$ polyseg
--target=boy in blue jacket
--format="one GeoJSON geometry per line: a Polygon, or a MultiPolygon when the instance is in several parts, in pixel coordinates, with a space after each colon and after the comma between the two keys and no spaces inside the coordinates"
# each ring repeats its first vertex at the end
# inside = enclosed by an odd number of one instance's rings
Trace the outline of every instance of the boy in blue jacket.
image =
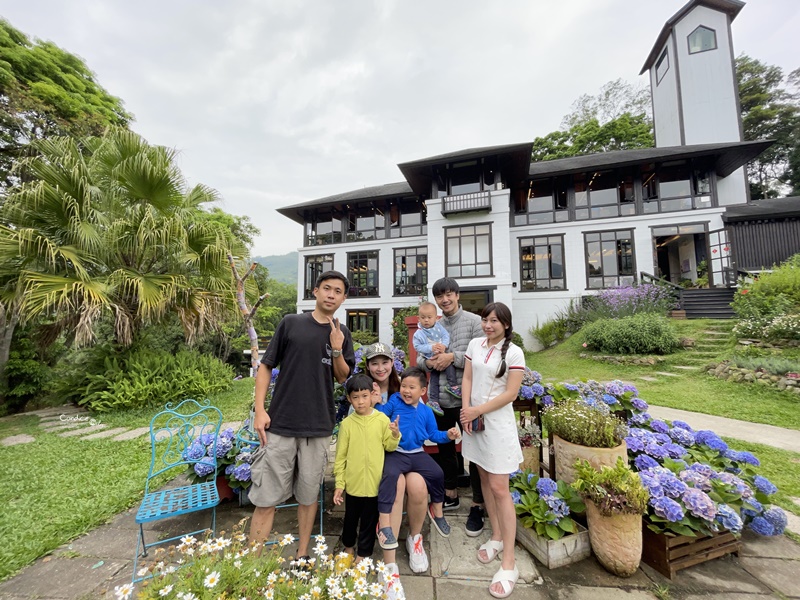
{"type": "Polygon", "coordinates": [[[420,474],[426,482],[431,500],[428,513],[434,526],[442,536],[449,537],[450,527],[443,515],[442,508],[444,497],[444,473],[437,463],[423,449],[423,442],[428,439],[436,443],[445,443],[458,437],[460,431],[455,426],[445,432],[438,430],[433,410],[420,400],[427,388],[427,374],[419,367],[409,367],[402,372],[400,390],[389,398],[386,404],[378,404],[374,407],[385,414],[391,422],[398,419],[401,438],[397,451],[385,454],[383,474],[379,487],[378,496],[379,523],[378,540],[381,547],[388,550],[396,548],[398,543],[391,529],[390,516],[396,497],[397,482],[400,475],[415,472],[420,474]]]}

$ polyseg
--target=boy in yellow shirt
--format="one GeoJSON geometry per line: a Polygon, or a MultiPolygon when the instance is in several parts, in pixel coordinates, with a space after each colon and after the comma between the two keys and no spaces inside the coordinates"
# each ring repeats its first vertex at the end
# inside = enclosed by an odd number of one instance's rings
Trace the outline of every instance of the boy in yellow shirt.
{"type": "MultiPolygon", "coordinates": [[[[374,409],[372,403],[373,379],[365,374],[356,374],[346,381],[345,387],[348,399],[355,410],[340,423],[334,469],[335,483],[334,504],[339,505],[346,499],[343,529],[341,537],[345,552],[351,555],[355,554],[357,541],[357,561],[372,555],[376,538],[378,519],[378,489],[384,467],[384,451],[391,452],[397,448],[401,436],[398,424],[399,418],[393,422],[384,414],[374,409]]],[[[404,597],[396,569],[389,567],[389,571],[384,577],[384,586],[387,597],[399,600],[404,597]]]]}

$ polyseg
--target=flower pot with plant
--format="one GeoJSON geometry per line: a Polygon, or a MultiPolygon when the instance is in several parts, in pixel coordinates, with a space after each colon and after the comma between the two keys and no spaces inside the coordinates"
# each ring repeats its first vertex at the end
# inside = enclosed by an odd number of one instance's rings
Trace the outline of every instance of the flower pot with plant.
{"type": "Polygon", "coordinates": [[[575,465],[578,478],[573,485],[585,501],[591,547],[601,564],[611,573],[623,577],[629,577],[637,571],[642,555],[642,515],[647,511],[649,495],[637,474],[632,471],[621,457],[613,467],[604,466],[598,471],[586,461],[580,461],[575,465]]]}
{"type": "Polygon", "coordinates": [[[627,434],[627,426],[602,403],[590,403],[582,399],[567,399],[547,408],[543,413],[542,421],[544,426],[554,437],[553,449],[555,457],[555,473],[558,478],[567,483],[573,483],[577,478],[574,466],[577,460],[587,460],[598,471],[602,465],[613,466],[620,457],[627,463],[627,449],[624,441],[627,434]]]}
{"type": "Polygon", "coordinates": [[[574,512],[582,512],[585,508],[583,501],[574,489],[563,482],[541,477],[526,470],[513,474],[510,483],[511,494],[517,515],[517,541],[539,560],[545,567],[552,569],[576,562],[589,556],[591,552],[587,530],[573,520],[570,514],[574,512]]]}
{"type": "Polygon", "coordinates": [[[541,431],[530,414],[521,417],[520,423],[518,426],[518,436],[523,456],[523,461],[520,466],[521,470],[526,470],[538,475],[540,466],[540,461],[541,431]]]}

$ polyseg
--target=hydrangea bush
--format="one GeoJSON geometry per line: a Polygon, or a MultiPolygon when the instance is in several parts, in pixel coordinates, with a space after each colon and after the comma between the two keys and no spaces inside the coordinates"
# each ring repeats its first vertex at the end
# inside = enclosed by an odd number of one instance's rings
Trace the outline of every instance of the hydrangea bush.
{"type": "Polygon", "coordinates": [[[188,477],[192,483],[199,483],[214,479],[218,472],[234,462],[236,454],[233,450],[235,433],[232,428],[228,428],[216,435],[209,433],[202,434],[193,440],[182,453],[182,460],[197,461],[188,465],[188,477]],[[214,456],[216,452],[216,471],[214,467],[214,456]]]}
{"type": "MultiPolygon", "coordinates": [[[[293,535],[285,535],[278,544],[264,550],[258,556],[256,544],[248,544],[246,536],[242,533],[243,521],[231,537],[209,538],[201,542],[190,536],[182,537],[180,545],[155,554],[156,563],[143,568],[137,575],[142,578],[152,574],[152,579],[143,584],[137,595],[140,600],[160,599],[197,600],[205,598],[255,598],[274,599],[297,598],[320,600],[350,598],[385,598],[385,593],[382,578],[389,573],[381,561],[375,562],[368,558],[352,567],[352,558],[343,553],[336,555],[326,553],[328,549],[323,536],[316,536],[312,559],[288,560],[282,556],[283,549],[294,541],[293,535]]],[[[116,600],[129,600],[136,590],[132,584],[115,587],[116,600]]]]}
{"type": "Polygon", "coordinates": [[[510,477],[510,489],[517,516],[524,527],[532,529],[540,536],[557,541],[566,534],[577,533],[578,529],[570,514],[585,511],[585,505],[575,489],[561,481],[557,482],[549,478],[540,477],[528,470],[512,473],[510,477]]]}
{"type": "Polygon", "coordinates": [[[732,450],[717,434],[709,430],[695,430],[687,423],[677,420],[671,422],[652,418],[645,413],[632,416],[629,420],[629,432],[626,440],[631,464],[637,470],[651,497],[648,513],[648,527],[655,532],[668,532],[680,535],[710,535],[724,529],[738,535],[747,524],[760,535],[780,535],[785,528],[785,516],[780,508],[769,506],[771,497],[778,489],[767,479],[756,472],[761,463],[751,452],[732,450]]]}

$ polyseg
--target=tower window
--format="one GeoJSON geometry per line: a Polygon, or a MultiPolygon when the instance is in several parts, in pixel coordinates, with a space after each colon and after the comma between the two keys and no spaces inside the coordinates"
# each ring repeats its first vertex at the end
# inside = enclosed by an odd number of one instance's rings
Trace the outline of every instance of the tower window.
{"type": "Polygon", "coordinates": [[[665,48],[656,63],[656,81],[657,85],[660,83],[669,68],[669,64],[668,53],[667,48],[665,48]]]}
{"type": "Polygon", "coordinates": [[[698,27],[688,35],[688,48],[689,54],[693,54],[716,49],[717,45],[716,34],[714,30],[701,25],[698,27]]]}

